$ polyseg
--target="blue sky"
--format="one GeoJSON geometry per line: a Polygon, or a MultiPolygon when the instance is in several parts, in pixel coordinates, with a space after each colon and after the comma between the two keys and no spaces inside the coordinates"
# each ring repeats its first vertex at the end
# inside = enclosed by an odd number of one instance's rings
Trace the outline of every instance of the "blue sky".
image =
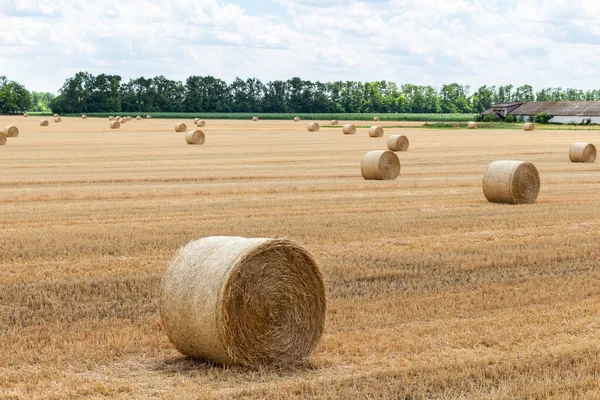
{"type": "Polygon", "coordinates": [[[212,75],[230,81],[237,77],[257,77],[263,80],[285,79],[295,76],[313,80],[382,80],[439,86],[445,83],[458,82],[476,88],[482,85],[531,84],[536,88],[553,87],[600,88],[597,70],[600,63],[600,2],[593,0],[572,1],[560,0],[388,0],[366,1],[342,0],[178,0],[78,0],[0,0],[0,74],[22,83],[30,90],[56,92],[66,78],[81,70],[97,73],[119,74],[126,80],[133,77],[164,75],[172,79],[183,80],[190,75],[212,75]]]}

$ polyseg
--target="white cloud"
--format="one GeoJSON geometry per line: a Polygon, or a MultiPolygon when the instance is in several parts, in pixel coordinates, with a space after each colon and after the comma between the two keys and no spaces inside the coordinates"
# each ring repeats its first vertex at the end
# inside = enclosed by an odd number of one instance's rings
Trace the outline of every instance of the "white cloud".
{"type": "Polygon", "coordinates": [[[566,0],[384,0],[368,1],[346,0],[180,0],[79,0],[0,0],[0,57],[1,73],[33,90],[57,91],[66,78],[81,70],[97,73],[120,74],[126,80],[133,77],[162,75],[183,81],[189,75],[213,75],[230,81],[237,77],[257,77],[264,80],[285,79],[294,76],[315,80],[389,80],[406,83],[439,85],[456,81],[470,86],[531,83],[536,87],[559,86],[587,89],[597,87],[596,68],[600,60],[600,3],[595,0],[583,0],[576,3],[566,0]]]}

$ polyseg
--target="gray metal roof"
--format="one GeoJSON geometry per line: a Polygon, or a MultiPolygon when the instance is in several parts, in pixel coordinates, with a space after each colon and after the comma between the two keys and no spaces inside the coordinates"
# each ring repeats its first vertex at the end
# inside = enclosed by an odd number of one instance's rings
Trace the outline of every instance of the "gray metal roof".
{"type": "Polygon", "coordinates": [[[524,103],[519,107],[508,113],[511,115],[523,115],[527,116],[536,115],[540,113],[545,112],[552,116],[600,116],[600,101],[558,101],[554,102],[530,102],[524,103]]]}

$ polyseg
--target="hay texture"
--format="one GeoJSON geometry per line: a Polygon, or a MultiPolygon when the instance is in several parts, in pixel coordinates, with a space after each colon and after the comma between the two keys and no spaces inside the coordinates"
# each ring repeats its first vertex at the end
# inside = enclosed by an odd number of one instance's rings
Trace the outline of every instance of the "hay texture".
{"type": "Polygon", "coordinates": [[[369,136],[375,138],[383,137],[384,133],[384,131],[382,127],[376,126],[372,126],[369,130],[369,136]]]}
{"type": "Polygon", "coordinates": [[[387,145],[388,149],[392,151],[407,151],[409,147],[409,141],[407,137],[403,135],[393,135],[388,138],[387,145]]]}
{"type": "Polygon", "coordinates": [[[59,117],[59,114],[54,114],[53,117],[55,118],[59,117]]]}
{"type": "Polygon", "coordinates": [[[310,122],[312,123],[308,123],[307,127],[308,131],[313,132],[318,132],[320,128],[319,124],[316,122],[310,122]]]}
{"type": "Polygon", "coordinates": [[[0,145],[5,145],[7,141],[7,136],[2,132],[0,132],[0,145]]]}
{"type": "Polygon", "coordinates": [[[146,118],[147,119],[152,119],[152,116],[151,115],[147,115],[146,118]]]}
{"type": "Polygon", "coordinates": [[[23,115],[25,118],[29,117],[28,113],[24,113],[23,115]]]}
{"type": "Polygon", "coordinates": [[[62,118],[60,117],[55,117],[54,120],[55,123],[60,123],[62,122],[62,118]]]}
{"type": "Polygon", "coordinates": [[[498,203],[521,204],[530,204],[535,203],[539,193],[540,187],[540,177],[537,169],[533,164],[521,161],[502,160],[493,162],[489,165],[484,175],[483,182],[483,189],[486,199],[490,202],[498,203]]]}
{"type": "Polygon", "coordinates": [[[259,118],[255,116],[255,117],[252,118],[252,121],[257,122],[255,121],[259,121],[259,118]]]}
{"type": "Polygon", "coordinates": [[[81,118],[83,119],[87,119],[88,118],[87,115],[84,114],[84,116],[83,114],[81,118]]]}
{"type": "Polygon", "coordinates": [[[597,153],[597,149],[593,144],[589,143],[580,142],[576,142],[571,146],[570,150],[569,155],[571,162],[578,163],[594,163],[596,159],[597,153]]]}
{"type": "Polygon", "coordinates": [[[186,124],[182,123],[177,123],[174,127],[175,132],[187,132],[187,128],[186,124]]]}
{"type": "Polygon", "coordinates": [[[108,120],[109,118],[109,121],[114,121],[115,119],[115,117],[113,116],[109,116],[108,120]]]}
{"type": "Polygon", "coordinates": [[[349,124],[345,124],[347,125],[344,125],[342,130],[344,134],[349,135],[353,135],[356,133],[356,129],[355,125],[349,124]]]}
{"type": "Polygon", "coordinates": [[[398,157],[393,151],[378,150],[376,151],[371,151],[365,154],[361,164],[361,172],[364,179],[369,180],[394,180],[399,176],[401,167],[398,157]]]}
{"type": "Polygon", "coordinates": [[[196,126],[200,128],[203,127],[205,127],[206,123],[204,120],[199,120],[196,122],[196,126]]]}
{"type": "Polygon", "coordinates": [[[299,122],[301,120],[300,117],[295,117],[294,120],[294,122],[299,122]]]}
{"type": "Polygon", "coordinates": [[[40,126],[42,127],[46,127],[49,126],[49,121],[46,119],[42,119],[40,122],[40,126]]]}
{"type": "Polygon", "coordinates": [[[115,120],[116,121],[111,121],[110,124],[110,129],[120,129],[120,124],[121,126],[120,122],[119,122],[115,120]]]}
{"type": "Polygon", "coordinates": [[[524,126],[524,131],[535,131],[536,128],[534,123],[526,123],[524,126]]]}
{"type": "Polygon", "coordinates": [[[373,121],[377,122],[381,120],[380,119],[379,117],[375,117],[374,116],[373,121]]]}
{"type": "Polygon", "coordinates": [[[318,343],[323,332],[326,309],[326,291],[321,270],[314,258],[302,247],[286,239],[278,239],[227,237],[208,237],[188,244],[181,249],[166,271],[163,280],[159,307],[163,326],[168,336],[177,349],[185,355],[222,364],[237,364],[254,367],[263,365],[280,366],[304,364],[318,343]]]}
{"type": "Polygon", "coordinates": [[[19,130],[16,126],[12,125],[6,125],[3,129],[3,134],[7,137],[15,137],[19,136],[19,130]]]}
{"type": "Polygon", "coordinates": [[[186,133],[186,142],[191,145],[200,145],[204,143],[205,141],[205,134],[200,130],[194,130],[186,133]]]}
{"type": "Polygon", "coordinates": [[[119,118],[121,119],[117,119],[117,123],[118,122],[122,125],[126,124],[128,122],[127,118],[119,118]]]}
{"type": "Polygon", "coordinates": [[[138,115],[137,117],[136,115],[136,120],[139,120],[137,121],[142,120],[142,117],[138,115]]]}
{"type": "Polygon", "coordinates": [[[332,126],[337,126],[339,123],[339,121],[337,120],[332,120],[331,123],[332,126]]]}
{"type": "Polygon", "coordinates": [[[470,129],[477,129],[477,123],[473,121],[472,121],[468,123],[467,128],[470,129]]]}

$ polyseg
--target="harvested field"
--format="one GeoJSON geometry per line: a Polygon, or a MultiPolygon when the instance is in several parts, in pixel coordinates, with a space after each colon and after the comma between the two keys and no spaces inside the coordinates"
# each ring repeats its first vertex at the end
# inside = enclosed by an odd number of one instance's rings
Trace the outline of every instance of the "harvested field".
{"type": "Polygon", "coordinates": [[[0,398],[267,398],[594,398],[600,389],[600,164],[571,164],[567,153],[574,141],[600,143],[599,131],[446,130],[385,127],[384,138],[370,138],[363,127],[354,135],[343,135],[340,128],[308,132],[305,125],[291,121],[209,121],[206,133],[211,139],[202,146],[188,146],[180,133],[173,132],[173,121],[157,119],[134,121],[112,131],[104,118],[63,118],[62,123],[40,128],[38,118],[0,117],[0,126],[18,123],[20,135],[0,148],[0,187],[0,238],[2,242],[0,286],[0,398]],[[226,368],[185,358],[176,351],[159,325],[158,304],[161,276],[179,248],[194,239],[218,235],[250,237],[286,237],[303,245],[322,264],[329,295],[325,332],[309,366],[291,370],[226,368]],[[543,184],[536,204],[519,206],[488,203],[482,192],[482,177],[490,161],[503,159],[525,160],[537,166],[543,184]],[[399,155],[403,172],[395,181],[364,181],[359,165],[366,151],[385,150],[388,136],[399,134],[410,136],[411,147],[399,155]]]}

